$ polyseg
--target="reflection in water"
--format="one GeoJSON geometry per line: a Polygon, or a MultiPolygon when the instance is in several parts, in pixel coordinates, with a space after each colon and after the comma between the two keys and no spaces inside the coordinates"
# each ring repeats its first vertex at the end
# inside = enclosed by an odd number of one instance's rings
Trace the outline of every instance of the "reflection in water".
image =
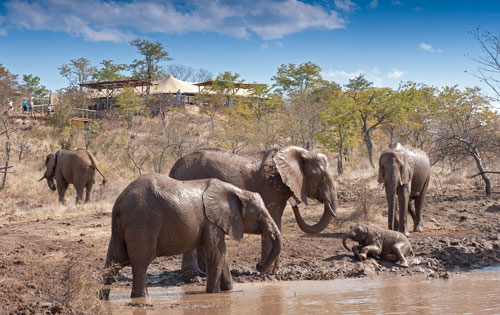
{"type": "Polygon", "coordinates": [[[309,314],[313,313],[348,314],[370,313],[383,314],[413,314],[417,313],[454,314],[474,313],[489,314],[500,314],[500,292],[497,288],[500,283],[500,272],[498,271],[473,272],[458,274],[447,280],[429,280],[419,277],[382,277],[325,281],[276,282],[235,284],[235,290],[229,293],[211,294],[204,294],[205,287],[163,288],[149,288],[151,297],[131,300],[123,297],[125,290],[114,290],[111,301],[107,302],[109,313],[121,315],[130,314],[136,315],[173,314],[256,314],[309,314]],[[144,308],[127,306],[130,302],[153,305],[144,308]]]}

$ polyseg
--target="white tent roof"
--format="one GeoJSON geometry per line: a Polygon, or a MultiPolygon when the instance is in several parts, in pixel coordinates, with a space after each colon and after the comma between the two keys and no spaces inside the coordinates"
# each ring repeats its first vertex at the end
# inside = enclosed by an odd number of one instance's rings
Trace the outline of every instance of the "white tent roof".
{"type": "Polygon", "coordinates": [[[198,82],[192,82],[182,81],[172,76],[167,76],[165,79],[154,82],[157,84],[151,87],[151,94],[173,93],[177,93],[178,89],[182,93],[191,93],[196,94],[200,91],[198,86],[193,85],[198,82]]]}

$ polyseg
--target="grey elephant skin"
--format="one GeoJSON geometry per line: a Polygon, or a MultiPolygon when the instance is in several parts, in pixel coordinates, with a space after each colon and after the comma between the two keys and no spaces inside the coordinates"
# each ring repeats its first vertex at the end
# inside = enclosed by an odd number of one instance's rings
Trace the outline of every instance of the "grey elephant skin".
{"type": "MultiPolygon", "coordinates": [[[[240,189],[230,184],[214,179],[179,181],[162,174],[149,174],[141,177],[130,183],[118,197],[112,211],[112,232],[105,266],[109,271],[105,278],[105,284],[111,284],[115,274],[120,267],[131,265],[133,276],[132,297],[139,297],[147,295],[146,280],[146,273],[148,266],[156,257],[181,254],[194,248],[202,247],[205,253],[207,268],[207,281],[206,292],[212,293],[232,289],[232,283],[224,239],[226,234],[237,240],[241,239],[244,233],[261,234],[263,239],[268,239],[272,244],[272,250],[267,258],[256,265],[259,272],[267,271],[281,251],[282,243],[280,232],[266,209],[262,200],[258,194],[240,189]]],[[[101,298],[109,297],[109,288],[101,292],[101,298]]]]}
{"type": "Polygon", "coordinates": [[[426,194],[430,179],[431,169],[429,159],[426,153],[420,150],[402,146],[400,143],[393,143],[381,153],[379,161],[378,178],[378,182],[384,184],[388,206],[388,229],[393,230],[398,230],[406,235],[409,235],[408,231],[407,214],[409,212],[413,219],[414,225],[414,231],[423,232],[422,212],[426,194]],[[414,199],[415,207],[415,212],[412,210],[410,201],[414,199]],[[396,215],[396,205],[399,204],[399,221],[396,215]],[[398,201],[396,204],[396,196],[398,201]]]}
{"type": "Polygon", "coordinates": [[[89,201],[92,188],[95,182],[94,175],[96,170],[100,173],[103,178],[102,184],[106,184],[106,179],[97,166],[96,160],[91,153],[84,149],[78,149],[74,151],[66,150],[60,150],[55,153],[51,153],[46,156],[45,163],[46,169],[43,176],[40,180],[47,179],[48,186],[53,191],[57,190],[60,203],[65,203],[65,194],[69,184],[73,184],[77,194],[76,199],[77,203],[83,199],[83,192],[86,188],[86,193],[85,202],[89,201]],[[56,184],[54,182],[55,178],[56,184]]]}
{"type": "Polygon", "coordinates": [[[402,267],[408,267],[408,261],[405,256],[411,253],[413,253],[411,245],[408,239],[403,233],[396,231],[388,230],[374,224],[356,224],[349,232],[345,234],[342,241],[345,249],[350,250],[347,245],[347,239],[351,239],[358,242],[358,246],[353,246],[352,250],[356,258],[360,260],[366,260],[369,255],[375,256],[379,256],[384,260],[395,262],[399,261],[402,267]]]}
{"type": "MultiPolygon", "coordinates": [[[[292,206],[297,223],[303,232],[310,233],[318,233],[325,229],[334,217],[337,206],[337,195],[336,188],[327,157],[320,153],[313,153],[299,147],[291,146],[280,149],[270,149],[244,155],[230,153],[222,150],[214,149],[199,150],[181,157],[172,167],[169,176],[181,180],[209,178],[216,178],[234,185],[243,189],[259,193],[276,224],[281,230],[281,220],[288,199],[292,197],[298,202],[308,203],[308,197],[324,203],[324,209],[321,219],[314,225],[308,225],[303,219],[297,206],[292,206]]],[[[184,255],[182,269],[196,274],[200,272],[196,260],[196,250],[184,255]]],[[[261,256],[266,257],[270,251],[271,243],[264,239],[261,256]]],[[[273,271],[277,271],[279,267],[279,260],[277,258],[273,271]]]]}

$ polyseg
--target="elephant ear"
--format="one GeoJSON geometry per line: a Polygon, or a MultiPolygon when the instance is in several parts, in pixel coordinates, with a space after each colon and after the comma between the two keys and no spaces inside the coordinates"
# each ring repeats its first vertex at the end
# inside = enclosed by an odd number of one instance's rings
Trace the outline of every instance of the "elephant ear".
{"type": "Polygon", "coordinates": [[[45,161],[46,168],[45,177],[48,177],[46,178],[53,176],[55,172],[56,158],[54,157],[56,157],[54,153],[51,153],[47,155],[45,161]]]}
{"type": "Polygon", "coordinates": [[[306,179],[304,175],[304,162],[306,158],[311,158],[311,153],[303,148],[293,146],[287,147],[279,151],[274,157],[274,162],[283,181],[291,190],[297,200],[299,199],[307,205],[306,183],[306,179]]]}
{"type": "Polygon", "coordinates": [[[212,180],[205,191],[202,196],[206,215],[209,221],[221,228],[225,233],[237,240],[240,240],[243,236],[244,231],[243,214],[244,195],[242,190],[230,184],[217,180],[212,180]]]}

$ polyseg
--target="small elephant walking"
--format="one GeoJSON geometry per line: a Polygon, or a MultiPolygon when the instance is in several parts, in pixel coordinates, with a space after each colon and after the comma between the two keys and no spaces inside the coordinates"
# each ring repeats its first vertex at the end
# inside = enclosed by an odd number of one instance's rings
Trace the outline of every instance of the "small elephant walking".
{"type": "MultiPolygon", "coordinates": [[[[282,240],[279,230],[266,208],[259,194],[244,190],[216,179],[210,179],[186,181],[179,181],[162,174],[149,174],[140,177],[128,185],[116,200],[112,212],[112,232],[105,267],[111,268],[105,278],[105,284],[111,284],[116,273],[121,266],[132,265],[133,283],[131,297],[147,296],[146,273],[148,266],[156,257],[182,254],[198,247],[203,247],[207,269],[207,293],[219,292],[232,289],[232,280],[226,255],[225,234],[239,241],[244,233],[259,234],[272,243],[272,249],[267,257],[256,265],[259,272],[265,272],[271,267],[282,249],[282,240]]],[[[101,297],[105,298],[109,297],[109,288],[101,291],[101,297]]]]}
{"type": "Polygon", "coordinates": [[[388,206],[388,229],[393,230],[397,230],[409,236],[407,224],[407,213],[409,212],[413,219],[414,225],[414,231],[420,232],[423,230],[422,211],[426,194],[430,179],[431,168],[429,159],[426,153],[420,150],[411,148],[406,148],[398,143],[391,143],[388,148],[382,152],[379,161],[378,182],[384,184],[388,206]],[[399,222],[396,216],[396,196],[399,204],[399,222]],[[415,201],[415,213],[411,208],[410,200],[415,201]]]}
{"type": "Polygon", "coordinates": [[[403,233],[385,229],[377,225],[371,224],[356,224],[350,231],[349,233],[345,234],[342,241],[344,248],[349,249],[346,243],[347,239],[351,239],[358,242],[360,246],[353,246],[352,250],[356,258],[362,261],[367,259],[368,255],[378,255],[384,260],[395,262],[399,261],[402,267],[409,267],[408,261],[404,256],[414,252],[408,239],[403,233]]]}
{"type": "Polygon", "coordinates": [[[89,202],[92,187],[95,182],[94,177],[95,169],[100,173],[103,178],[103,186],[106,182],[104,176],[97,166],[96,160],[91,153],[84,149],[78,149],[74,151],[64,150],[60,150],[55,153],[51,153],[46,156],[45,162],[46,170],[43,176],[40,180],[47,179],[48,186],[52,191],[56,191],[56,185],[59,197],[59,202],[64,204],[65,200],[64,196],[69,184],[73,184],[77,193],[76,202],[83,200],[83,190],[86,189],[86,195],[85,202],[89,202]],[[56,183],[53,182],[55,177],[56,183]]]}

